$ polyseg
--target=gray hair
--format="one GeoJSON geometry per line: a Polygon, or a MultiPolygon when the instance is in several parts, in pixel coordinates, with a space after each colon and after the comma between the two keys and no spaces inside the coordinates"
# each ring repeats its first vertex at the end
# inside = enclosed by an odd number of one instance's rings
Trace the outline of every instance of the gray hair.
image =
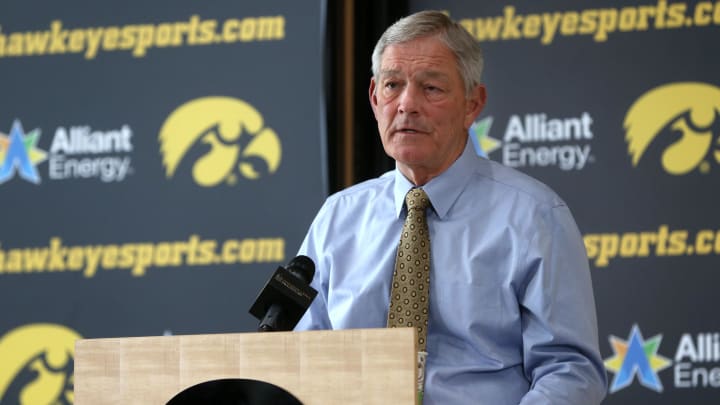
{"type": "Polygon", "coordinates": [[[459,71],[464,83],[466,94],[470,94],[475,87],[479,85],[483,68],[483,55],[480,47],[473,37],[459,24],[453,21],[444,13],[437,11],[422,11],[403,18],[396,22],[386,30],[376,44],[372,56],[372,74],[377,78],[379,73],[382,55],[388,46],[408,42],[418,38],[436,36],[441,40],[456,57],[459,71]]]}

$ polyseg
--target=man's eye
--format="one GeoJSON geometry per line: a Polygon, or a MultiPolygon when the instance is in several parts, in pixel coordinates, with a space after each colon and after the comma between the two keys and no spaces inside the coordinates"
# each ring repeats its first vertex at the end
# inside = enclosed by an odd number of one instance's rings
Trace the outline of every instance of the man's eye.
{"type": "Polygon", "coordinates": [[[392,89],[396,88],[398,84],[395,82],[386,82],[385,84],[385,88],[388,89],[392,89]]]}

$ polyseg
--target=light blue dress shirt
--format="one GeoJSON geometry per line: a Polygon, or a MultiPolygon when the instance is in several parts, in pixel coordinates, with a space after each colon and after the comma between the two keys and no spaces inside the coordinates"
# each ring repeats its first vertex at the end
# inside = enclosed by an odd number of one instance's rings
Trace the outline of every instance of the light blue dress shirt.
{"type": "MultiPolygon", "coordinates": [[[[447,170],[422,187],[433,204],[427,215],[431,241],[431,273],[424,405],[507,404],[590,405],[600,403],[606,392],[606,374],[598,348],[597,324],[588,261],[581,236],[567,206],[550,188],[515,170],[476,156],[469,141],[462,155],[447,170]]],[[[319,293],[295,330],[320,329],[378,328],[386,326],[390,288],[396,252],[405,215],[404,197],[413,185],[396,169],[378,178],[358,184],[329,197],[314,220],[299,252],[312,258],[317,268],[312,284],[319,293]]]]}

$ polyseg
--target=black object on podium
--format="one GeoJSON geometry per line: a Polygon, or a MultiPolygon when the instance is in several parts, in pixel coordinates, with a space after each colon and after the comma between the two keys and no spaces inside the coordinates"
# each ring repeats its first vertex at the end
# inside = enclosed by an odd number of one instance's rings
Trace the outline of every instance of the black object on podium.
{"type": "Polygon", "coordinates": [[[190,387],[182,391],[170,400],[166,405],[265,405],[271,404],[276,405],[303,405],[297,398],[285,390],[275,385],[266,382],[248,379],[222,379],[204,382],[190,387]]]}

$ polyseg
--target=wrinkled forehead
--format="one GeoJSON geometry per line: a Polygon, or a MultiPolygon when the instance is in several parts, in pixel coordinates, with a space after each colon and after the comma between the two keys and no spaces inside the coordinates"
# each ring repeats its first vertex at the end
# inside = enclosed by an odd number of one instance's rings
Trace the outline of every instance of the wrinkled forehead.
{"type": "Polygon", "coordinates": [[[457,63],[457,57],[449,46],[440,38],[436,36],[428,36],[400,42],[389,44],[384,48],[379,60],[381,68],[387,68],[388,61],[400,61],[408,63],[457,63]]]}
{"type": "Polygon", "coordinates": [[[438,38],[433,36],[419,38],[414,40],[391,44],[386,47],[380,59],[377,73],[379,78],[405,76],[411,76],[423,79],[450,79],[460,75],[459,65],[456,56],[446,44],[438,38]]]}
{"type": "Polygon", "coordinates": [[[450,81],[452,76],[447,71],[441,70],[436,70],[431,68],[421,69],[411,72],[399,69],[395,69],[391,67],[385,69],[381,69],[378,75],[380,80],[399,78],[404,78],[411,74],[413,79],[421,81],[426,80],[433,80],[450,81]]]}

